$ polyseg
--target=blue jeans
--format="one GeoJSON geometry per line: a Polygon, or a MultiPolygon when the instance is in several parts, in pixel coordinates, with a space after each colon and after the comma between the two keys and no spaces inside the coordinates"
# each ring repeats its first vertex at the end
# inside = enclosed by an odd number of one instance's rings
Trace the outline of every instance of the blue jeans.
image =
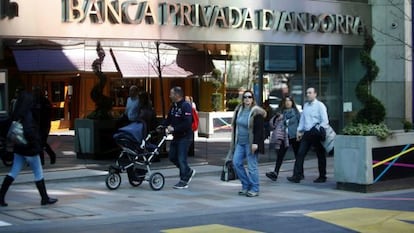
{"type": "Polygon", "coordinates": [[[259,182],[258,161],[258,153],[251,154],[251,146],[248,144],[244,145],[236,144],[233,158],[233,162],[235,170],[241,182],[243,190],[247,190],[255,192],[259,192],[259,182]],[[248,171],[248,175],[244,167],[244,159],[247,159],[248,171]]]}
{"type": "Polygon", "coordinates": [[[191,168],[188,166],[187,159],[189,147],[192,141],[192,134],[189,134],[185,136],[184,137],[175,139],[175,138],[171,141],[168,156],[169,156],[169,160],[178,168],[179,168],[180,174],[180,179],[183,181],[187,182],[189,179],[191,175],[191,168]]]}
{"type": "Polygon", "coordinates": [[[43,179],[43,172],[41,163],[39,155],[33,156],[25,156],[15,153],[14,152],[14,157],[13,164],[11,170],[8,175],[16,179],[16,178],[22,169],[26,164],[27,162],[31,168],[33,172],[35,181],[39,181],[43,179]]]}

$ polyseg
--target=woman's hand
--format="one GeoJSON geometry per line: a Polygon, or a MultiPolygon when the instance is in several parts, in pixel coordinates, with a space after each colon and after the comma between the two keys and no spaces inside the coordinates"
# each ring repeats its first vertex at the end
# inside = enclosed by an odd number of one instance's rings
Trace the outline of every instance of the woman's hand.
{"type": "Polygon", "coordinates": [[[252,144],[252,152],[254,153],[258,148],[258,144],[252,144]]]}

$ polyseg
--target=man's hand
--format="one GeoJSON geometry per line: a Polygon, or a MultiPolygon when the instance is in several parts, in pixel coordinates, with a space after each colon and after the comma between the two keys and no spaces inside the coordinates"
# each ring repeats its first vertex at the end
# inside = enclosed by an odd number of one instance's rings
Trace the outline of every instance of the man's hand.
{"type": "Polygon", "coordinates": [[[167,127],[167,132],[170,133],[174,132],[174,127],[172,127],[171,125],[167,127]]]}
{"type": "Polygon", "coordinates": [[[300,141],[301,140],[303,136],[303,132],[299,132],[298,130],[297,134],[297,138],[296,136],[297,141],[300,141]]]}
{"type": "Polygon", "coordinates": [[[252,144],[252,152],[254,153],[258,148],[258,144],[252,144]]]}

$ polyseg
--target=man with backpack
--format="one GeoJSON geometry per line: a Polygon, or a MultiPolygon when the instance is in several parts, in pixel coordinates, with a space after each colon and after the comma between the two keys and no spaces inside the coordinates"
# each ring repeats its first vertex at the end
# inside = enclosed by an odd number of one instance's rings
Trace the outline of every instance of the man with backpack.
{"type": "Polygon", "coordinates": [[[168,115],[163,124],[167,131],[173,135],[173,140],[171,141],[168,156],[170,160],[180,171],[180,181],[172,188],[179,189],[183,189],[188,188],[188,185],[195,174],[195,170],[190,168],[187,162],[188,150],[192,140],[193,140],[192,119],[192,105],[185,100],[182,88],[177,86],[172,88],[170,91],[170,98],[173,103],[169,111],[168,115]]]}

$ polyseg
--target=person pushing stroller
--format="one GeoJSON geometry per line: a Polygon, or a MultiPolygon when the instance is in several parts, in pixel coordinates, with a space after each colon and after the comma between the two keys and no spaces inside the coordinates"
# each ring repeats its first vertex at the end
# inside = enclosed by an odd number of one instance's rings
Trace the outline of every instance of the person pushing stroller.
{"type": "Polygon", "coordinates": [[[184,93],[181,87],[175,86],[170,91],[170,98],[173,103],[170,109],[167,117],[164,121],[161,127],[165,127],[167,132],[173,134],[173,139],[171,142],[168,155],[169,159],[180,171],[180,181],[172,188],[179,189],[183,189],[188,188],[188,185],[196,173],[194,169],[190,168],[187,162],[187,158],[189,147],[193,138],[192,123],[192,106],[184,98],[184,93]]]}

